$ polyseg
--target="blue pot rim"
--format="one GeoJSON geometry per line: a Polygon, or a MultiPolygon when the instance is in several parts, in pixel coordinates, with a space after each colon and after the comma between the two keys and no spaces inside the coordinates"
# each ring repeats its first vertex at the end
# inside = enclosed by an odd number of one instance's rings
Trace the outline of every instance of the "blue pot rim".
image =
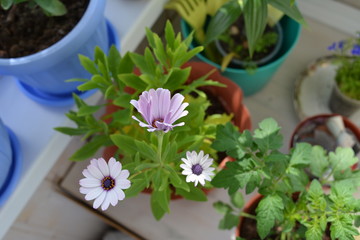
{"type": "MultiPolygon", "coordinates": [[[[279,57],[275,60],[270,62],[270,63],[258,67],[257,70],[258,71],[270,69],[272,68],[284,60],[289,54],[296,45],[297,41],[298,42],[302,27],[298,22],[298,28],[296,32],[295,40],[292,45],[283,55],[279,57]]],[[[201,60],[209,64],[214,66],[219,69],[221,69],[221,67],[219,64],[215,63],[204,56],[202,54],[198,53],[196,56],[201,60]]],[[[240,73],[238,72],[247,73],[246,69],[231,68],[229,67],[224,70],[230,73],[240,73]]],[[[187,24],[184,19],[181,19],[181,23],[180,21],[182,33],[184,34],[184,38],[188,37],[188,36],[187,32],[185,35],[185,31],[183,30],[187,28],[187,24]]],[[[284,16],[290,20],[295,21],[286,16],[284,16]]],[[[193,48],[193,44],[191,42],[191,48],[193,48]]]]}
{"type": "MultiPolygon", "coordinates": [[[[36,102],[46,106],[59,107],[72,106],[75,102],[73,98],[72,93],[61,95],[51,95],[40,91],[18,80],[17,79],[17,84],[21,91],[28,97],[36,102]]],[[[114,44],[119,50],[120,46],[120,41],[118,36],[116,33],[115,27],[111,24],[111,22],[107,20],[106,22],[107,26],[108,33],[109,47],[114,44]]],[[[94,89],[89,91],[74,91],[80,98],[84,99],[94,94],[98,90],[94,89]]]]}
{"type": "Polygon", "coordinates": [[[10,183],[0,188],[0,207],[4,205],[6,201],[10,196],[12,194],[18,183],[21,175],[22,173],[22,169],[23,161],[21,147],[19,142],[16,136],[13,131],[6,127],[6,128],[8,132],[12,150],[12,161],[9,173],[5,182],[6,182],[10,183]]]}
{"type": "MultiPolygon", "coordinates": [[[[90,36],[96,30],[95,27],[89,29],[89,26],[96,26],[99,21],[104,18],[104,13],[106,1],[102,0],[90,0],[86,10],[85,11],[83,16],[75,27],[65,36],[60,40],[54,44],[47,48],[38,52],[27,56],[15,58],[0,58],[0,66],[16,66],[28,64],[43,59],[44,55],[48,56],[55,54],[60,51],[63,52],[68,50],[65,49],[77,49],[84,44],[83,42],[74,40],[85,35],[90,36]],[[78,35],[80,31],[82,34],[78,35]]],[[[72,52],[68,51],[69,55],[72,52]]]]}

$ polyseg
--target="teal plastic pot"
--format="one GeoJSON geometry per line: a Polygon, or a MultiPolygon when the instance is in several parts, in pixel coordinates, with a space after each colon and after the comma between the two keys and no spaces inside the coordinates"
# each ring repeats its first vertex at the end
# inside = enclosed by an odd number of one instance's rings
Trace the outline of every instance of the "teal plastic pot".
{"type": "Polygon", "coordinates": [[[80,82],[64,82],[72,78],[87,78],[91,76],[80,64],[78,56],[80,54],[91,57],[97,45],[107,53],[108,47],[108,37],[106,21],[104,13],[106,1],[102,0],[90,0],[87,8],[83,16],[76,26],[64,37],[59,41],[48,48],[34,54],[23,57],[15,58],[0,58],[0,75],[10,75],[15,77],[26,89],[30,89],[45,96],[54,97],[71,97],[72,93],[76,90],[80,82]]]}
{"type": "MultiPolygon", "coordinates": [[[[256,93],[262,89],[270,80],[275,73],[285,60],[292,50],[296,44],[299,38],[301,30],[301,25],[287,16],[286,16],[281,19],[280,24],[282,28],[284,37],[279,51],[276,55],[271,62],[262,66],[258,67],[254,74],[249,74],[245,69],[231,68],[230,67],[226,69],[222,73],[225,77],[229,78],[242,88],[245,96],[249,96],[256,93]]],[[[202,52],[196,55],[200,60],[212,65],[219,69],[221,72],[221,66],[218,64],[210,60],[202,52]]],[[[192,30],[190,26],[183,20],[181,20],[181,27],[182,33],[186,38],[192,30]]],[[[193,41],[190,47],[193,48],[199,45],[196,41],[193,41]]]]}

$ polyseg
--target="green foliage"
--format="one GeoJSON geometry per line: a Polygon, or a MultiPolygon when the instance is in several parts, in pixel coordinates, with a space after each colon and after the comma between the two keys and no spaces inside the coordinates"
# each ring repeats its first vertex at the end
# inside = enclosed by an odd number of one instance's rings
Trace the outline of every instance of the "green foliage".
{"type": "Polygon", "coordinates": [[[340,91],[348,97],[356,100],[360,100],[360,36],[358,32],[356,37],[351,37],[343,41],[333,43],[328,49],[335,52],[335,58],[334,62],[340,65],[339,66],[336,71],[335,79],[340,91]]]}
{"type": "Polygon", "coordinates": [[[210,73],[188,83],[191,67],[184,68],[183,65],[201,51],[203,47],[188,49],[192,36],[182,41],[181,35],[175,33],[171,23],[167,21],[165,29],[165,41],[161,40],[159,36],[147,29],[146,34],[149,45],[142,54],[128,52],[123,57],[113,45],[107,55],[100,49],[96,47],[93,60],[80,54],[79,58],[82,65],[91,75],[91,79],[71,79],[70,81],[80,80],[82,84],[77,88],[81,91],[99,90],[104,98],[101,104],[91,106],[74,94],[77,109],[69,112],[66,116],[75,123],[76,127],[62,127],[54,128],[58,131],[71,136],[77,135],[82,136],[86,143],[70,159],[78,162],[92,157],[101,147],[116,146],[117,150],[115,156],[130,173],[131,187],[125,191],[126,197],[136,196],[142,191],[146,189],[151,192],[151,207],[154,217],[158,220],[170,211],[169,204],[171,194],[179,195],[187,199],[197,201],[206,201],[207,197],[203,191],[192,183],[188,183],[180,168],[181,158],[185,157],[187,151],[203,151],[211,155],[213,159],[218,160],[217,152],[210,147],[216,135],[216,127],[230,121],[233,115],[223,114],[206,115],[206,110],[211,104],[206,94],[198,88],[205,86],[224,86],[208,78],[210,73]],[[130,103],[132,99],[138,99],[141,92],[164,87],[173,93],[181,93],[189,105],[186,109],[189,113],[181,119],[186,124],[164,134],[150,133],[131,117],[138,114],[130,103]],[[110,109],[104,115],[104,108],[110,109]]]}
{"type": "Polygon", "coordinates": [[[16,4],[25,3],[29,4],[30,6],[35,5],[39,6],[46,15],[51,16],[61,16],[66,14],[67,12],[65,5],[59,0],[0,0],[0,5],[4,10],[8,10],[9,9],[16,4]]]}
{"type": "MultiPolygon", "coordinates": [[[[237,225],[236,216],[244,216],[256,219],[257,230],[261,240],[271,236],[277,239],[323,239],[325,232],[330,231],[331,239],[352,239],[359,234],[354,224],[360,209],[358,200],[353,197],[359,185],[359,170],[351,170],[351,166],[358,161],[351,148],[337,148],[335,152],[327,153],[321,146],[312,146],[306,143],[299,143],[287,154],[283,154],[279,150],[282,146],[282,137],[279,126],[274,120],[269,118],[262,121],[252,135],[248,130],[241,133],[230,123],[217,127],[216,139],[212,145],[216,150],[228,152],[235,160],[227,163],[226,168],[217,173],[211,182],[215,187],[228,189],[229,195],[233,201],[235,195],[242,194],[240,190],[245,189],[246,195],[256,191],[263,195],[254,213],[245,213],[240,210],[244,204],[230,204],[218,202],[213,206],[224,216],[220,223],[219,228],[229,229],[237,225]],[[312,180],[310,176],[317,176],[312,180]]],[[[236,199],[241,199],[238,195],[236,199]]]]}
{"type": "MultiPolygon", "coordinates": [[[[251,60],[256,49],[258,44],[262,45],[260,39],[263,37],[265,28],[268,23],[271,27],[273,23],[271,20],[272,15],[279,16],[286,15],[301,24],[305,24],[305,21],[294,0],[228,0],[221,5],[217,5],[218,9],[214,11],[214,9],[205,11],[197,11],[201,14],[205,14],[204,18],[208,18],[207,22],[204,21],[203,27],[194,29],[195,34],[201,31],[205,31],[205,39],[199,38],[197,40],[200,44],[204,44],[206,47],[205,52],[211,60],[216,60],[214,53],[214,45],[210,44],[216,39],[225,38],[220,35],[229,34],[228,28],[240,17],[245,18],[245,28],[248,47],[248,52],[251,60]],[[276,10],[270,10],[269,6],[276,10]]],[[[187,11],[182,11],[182,9],[172,6],[175,4],[169,4],[168,8],[175,9],[183,19],[187,20],[187,11]]],[[[176,1],[181,5],[191,5],[192,1],[197,2],[194,0],[184,0],[182,1],[176,1]]],[[[208,5],[203,5],[203,7],[208,8],[208,5]]],[[[278,18],[274,17],[277,22],[278,18]]],[[[225,62],[223,61],[217,61],[218,62],[225,62]]],[[[188,21],[191,26],[192,24],[188,21]]]]}

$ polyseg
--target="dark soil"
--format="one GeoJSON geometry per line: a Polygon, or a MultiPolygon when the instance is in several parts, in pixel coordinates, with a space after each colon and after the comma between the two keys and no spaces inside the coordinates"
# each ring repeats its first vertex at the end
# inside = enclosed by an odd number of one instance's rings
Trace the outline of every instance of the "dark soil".
{"type": "MultiPolygon", "coordinates": [[[[248,42],[246,36],[245,24],[244,19],[243,17],[239,17],[232,25],[229,29],[228,31],[233,33],[229,34],[233,40],[235,44],[235,46],[240,45],[244,46],[244,50],[239,53],[239,55],[238,59],[241,60],[246,61],[250,60],[249,52],[248,47],[248,42]],[[229,30],[232,29],[233,31],[229,30]]],[[[265,57],[272,52],[275,47],[275,44],[266,49],[266,51],[262,52],[254,52],[253,56],[252,61],[256,61],[261,59],[265,57]]],[[[232,52],[229,48],[228,44],[220,40],[220,44],[226,52],[232,52]]],[[[267,25],[264,31],[264,34],[269,32],[276,31],[272,28],[267,25]]]]}
{"type": "Polygon", "coordinates": [[[38,52],[52,45],[61,39],[74,28],[83,15],[88,5],[89,0],[62,0],[68,11],[66,15],[58,17],[47,17],[38,6],[32,8],[25,3],[15,5],[7,11],[0,9],[0,27],[1,31],[0,36],[0,58],[13,58],[25,56],[38,52]]]}

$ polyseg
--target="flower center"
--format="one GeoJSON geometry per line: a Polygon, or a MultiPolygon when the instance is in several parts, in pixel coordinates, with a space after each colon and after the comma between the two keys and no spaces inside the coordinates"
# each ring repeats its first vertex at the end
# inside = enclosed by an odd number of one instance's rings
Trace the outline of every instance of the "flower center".
{"type": "Polygon", "coordinates": [[[200,175],[202,173],[203,169],[201,165],[200,164],[196,164],[192,166],[192,170],[193,174],[198,175],[200,175]]]}
{"type": "Polygon", "coordinates": [[[115,181],[112,177],[108,176],[109,177],[105,177],[101,182],[101,186],[104,190],[108,191],[114,188],[115,186],[115,181]]]}
{"type": "Polygon", "coordinates": [[[154,119],[152,123],[152,125],[155,129],[156,128],[158,127],[156,124],[157,121],[162,123],[164,120],[159,118],[160,119],[154,119]]]}

